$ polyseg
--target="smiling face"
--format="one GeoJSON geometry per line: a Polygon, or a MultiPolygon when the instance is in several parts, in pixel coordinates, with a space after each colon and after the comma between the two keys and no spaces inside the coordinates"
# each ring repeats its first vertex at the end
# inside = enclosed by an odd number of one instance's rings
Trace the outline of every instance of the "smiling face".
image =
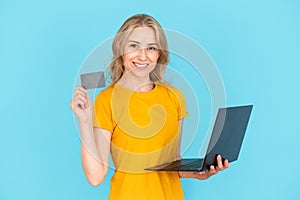
{"type": "Polygon", "coordinates": [[[160,53],[155,35],[155,33],[153,29],[149,27],[138,27],[133,30],[129,36],[125,44],[124,49],[124,53],[122,57],[124,69],[126,74],[132,78],[136,78],[141,79],[150,80],[149,76],[150,72],[154,69],[157,63],[160,53]]]}

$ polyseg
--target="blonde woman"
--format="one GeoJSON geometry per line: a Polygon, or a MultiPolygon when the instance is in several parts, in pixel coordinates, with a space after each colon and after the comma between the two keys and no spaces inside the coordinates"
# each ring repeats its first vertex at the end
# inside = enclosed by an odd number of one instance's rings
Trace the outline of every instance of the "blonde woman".
{"type": "Polygon", "coordinates": [[[218,167],[211,166],[210,170],[202,172],[155,172],[143,171],[148,167],[180,159],[180,147],[181,129],[184,117],[188,115],[183,94],[180,90],[168,84],[164,79],[164,72],[169,60],[168,47],[165,35],[159,23],[152,17],[144,14],[140,14],[131,17],[124,22],[113,41],[113,58],[109,67],[111,78],[111,85],[99,93],[93,105],[85,89],[81,87],[76,87],[70,106],[77,117],[80,125],[80,132],[82,140],[81,152],[83,169],[89,183],[96,186],[102,183],[108,170],[109,158],[111,154],[115,168],[115,172],[112,178],[109,199],[114,200],[146,200],[150,199],[161,200],[181,200],[185,198],[179,178],[196,178],[201,180],[206,179],[222,170],[228,168],[229,164],[226,159],[223,165],[221,156],[218,157],[218,167]]]}

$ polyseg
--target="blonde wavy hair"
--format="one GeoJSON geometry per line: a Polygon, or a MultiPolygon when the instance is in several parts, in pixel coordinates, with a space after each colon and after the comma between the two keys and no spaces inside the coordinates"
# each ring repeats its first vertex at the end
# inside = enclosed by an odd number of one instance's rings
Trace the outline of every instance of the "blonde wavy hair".
{"type": "Polygon", "coordinates": [[[156,38],[158,44],[158,48],[160,56],[158,58],[156,66],[150,74],[150,80],[154,82],[168,83],[164,78],[164,74],[166,66],[169,61],[169,57],[167,40],[164,32],[159,23],[152,17],[148,15],[144,14],[137,14],[127,19],[120,28],[117,33],[113,41],[112,48],[113,53],[113,57],[108,69],[108,73],[110,77],[111,84],[113,84],[120,80],[124,73],[124,69],[122,56],[126,42],[132,31],[136,28],[143,26],[152,28],[154,30],[156,38]]]}

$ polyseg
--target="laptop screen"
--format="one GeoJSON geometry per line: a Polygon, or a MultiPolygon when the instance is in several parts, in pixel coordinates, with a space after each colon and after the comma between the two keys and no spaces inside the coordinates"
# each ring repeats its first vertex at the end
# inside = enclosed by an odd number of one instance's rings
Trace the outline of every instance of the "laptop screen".
{"type": "Polygon", "coordinates": [[[207,150],[204,162],[204,168],[209,168],[210,165],[216,165],[216,156],[220,154],[222,158],[226,159],[230,162],[237,160],[243,140],[249,120],[253,105],[246,105],[248,106],[243,106],[224,108],[219,108],[218,112],[212,133],[209,144],[207,150]]]}

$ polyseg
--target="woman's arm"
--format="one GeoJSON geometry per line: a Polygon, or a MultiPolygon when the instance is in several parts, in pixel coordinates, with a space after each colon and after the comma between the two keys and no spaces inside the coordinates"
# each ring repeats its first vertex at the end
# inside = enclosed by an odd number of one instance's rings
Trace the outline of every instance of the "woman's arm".
{"type": "MultiPolygon", "coordinates": [[[[204,171],[200,172],[194,171],[196,172],[184,171],[178,171],[178,174],[180,178],[196,178],[200,180],[204,180],[207,179],[213,175],[217,174],[218,172],[223,170],[229,167],[229,163],[228,160],[225,160],[223,165],[222,158],[219,154],[219,156],[217,156],[217,160],[218,164],[217,167],[211,166],[209,170],[204,171]]],[[[179,119],[181,120],[178,120],[179,129],[180,139],[179,146],[176,157],[178,160],[181,159],[180,152],[180,147],[182,135],[182,131],[183,119],[179,119]]]]}
{"type": "Polygon", "coordinates": [[[82,141],[81,149],[82,163],[83,169],[86,177],[88,181],[91,185],[96,186],[102,183],[106,175],[108,170],[110,151],[111,132],[107,130],[99,128],[94,127],[94,128],[90,125],[81,125],[80,129],[82,141]]]}
{"type": "Polygon", "coordinates": [[[223,166],[222,158],[219,154],[217,157],[218,166],[216,167],[212,166],[211,165],[209,170],[199,172],[195,171],[194,172],[186,171],[179,171],[178,174],[180,178],[196,178],[200,180],[205,180],[209,178],[213,175],[217,174],[218,172],[223,170],[229,167],[229,163],[228,160],[225,160],[223,166]]]}
{"type": "Polygon", "coordinates": [[[107,130],[93,127],[92,120],[93,107],[88,94],[84,88],[80,87],[76,87],[74,91],[74,95],[70,104],[70,107],[74,113],[77,117],[80,125],[80,131],[82,146],[81,144],[81,149],[82,163],[83,169],[89,183],[94,186],[98,185],[102,183],[107,172],[110,152],[111,132],[107,130]]]}

